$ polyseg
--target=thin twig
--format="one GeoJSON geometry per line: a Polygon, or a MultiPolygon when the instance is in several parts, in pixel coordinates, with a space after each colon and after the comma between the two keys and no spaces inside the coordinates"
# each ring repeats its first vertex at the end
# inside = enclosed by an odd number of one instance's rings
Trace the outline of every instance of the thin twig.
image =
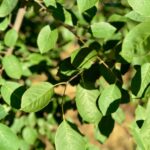
{"type": "Polygon", "coordinates": [[[65,84],[64,91],[63,92],[61,105],[62,113],[63,120],[65,120],[64,105],[64,97],[66,92],[67,86],[67,84],[65,84]]]}
{"type": "Polygon", "coordinates": [[[98,56],[97,58],[100,62],[102,64],[107,68],[110,69],[108,65],[98,56]]]}
{"type": "Polygon", "coordinates": [[[73,33],[76,38],[83,44],[85,45],[86,44],[82,38],[78,35],[74,29],[74,27],[67,24],[64,24],[62,21],[60,24],[67,29],[72,33],[73,33]]]}
{"type": "Polygon", "coordinates": [[[48,9],[42,4],[42,2],[38,0],[34,0],[41,8],[41,10],[40,11],[48,9]]]}
{"type": "Polygon", "coordinates": [[[62,96],[61,107],[63,120],[65,120],[64,106],[64,97],[66,92],[67,86],[67,85],[79,75],[84,72],[82,71],[84,70],[80,71],[75,75],[67,81],[65,82],[61,82],[57,84],[54,85],[54,87],[61,85],[64,85],[64,90],[62,96]]]}

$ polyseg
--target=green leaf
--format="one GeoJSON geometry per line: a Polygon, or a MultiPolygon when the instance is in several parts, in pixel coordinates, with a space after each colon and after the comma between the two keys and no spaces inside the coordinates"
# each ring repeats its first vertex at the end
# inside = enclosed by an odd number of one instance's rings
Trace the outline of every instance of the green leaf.
{"type": "Polygon", "coordinates": [[[134,11],[132,11],[127,14],[125,16],[130,19],[138,22],[143,22],[150,21],[150,17],[147,17],[143,16],[140,14],[134,11]]]}
{"type": "Polygon", "coordinates": [[[58,37],[58,32],[55,28],[55,30],[51,30],[50,26],[48,25],[47,25],[43,27],[40,32],[38,36],[37,41],[38,46],[41,53],[45,53],[54,48],[56,44],[58,37]]]}
{"type": "Polygon", "coordinates": [[[138,105],[135,111],[135,117],[136,115],[135,119],[136,121],[141,120],[145,120],[146,116],[146,109],[140,105],[138,105]]]}
{"type": "Polygon", "coordinates": [[[95,135],[96,139],[102,143],[104,143],[107,139],[111,133],[114,127],[115,122],[112,118],[111,116],[104,116],[101,120],[97,126],[95,132],[96,130],[95,135]]]}
{"type": "Polygon", "coordinates": [[[5,118],[6,115],[7,117],[7,113],[5,109],[1,104],[0,107],[0,120],[4,118],[5,118]]]}
{"type": "Polygon", "coordinates": [[[44,2],[47,7],[52,6],[56,7],[56,1],[54,0],[44,0],[44,2]]]}
{"type": "Polygon", "coordinates": [[[29,127],[25,127],[22,132],[22,135],[24,139],[28,144],[33,145],[35,142],[38,136],[37,131],[33,128],[29,127]]]}
{"type": "Polygon", "coordinates": [[[116,111],[117,107],[118,109],[119,102],[121,98],[121,94],[120,89],[114,84],[110,84],[112,85],[107,86],[102,92],[99,98],[98,103],[100,109],[103,115],[106,115],[111,113],[115,111],[116,111]]]}
{"type": "Polygon", "coordinates": [[[22,110],[26,112],[35,112],[40,110],[46,106],[47,106],[51,99],[53,95],[53,85],[47,82],[42,82],[36,85],[31,86],[28,90],[26,90],[22,97],[21,107],[21,111],[22,110]]]}
{"type": "Polygon", "coordinates": [[[20,84],[15,82],[7,81],[6,80],[5,84],[2,85],[1,89],[1,93],[3,98],[6,103],[15,108],[18,109],[20,108],[21,98],[21,97],[25,90],[23,86],[20,84]]]}
{"type": "Polygon", "coordinates": [[[57,130],[55,138],[55,142],[56,150],[86,150],[86,144],[84,140],[84,139],[80,133],[76,131],[74,125],[73,125],[70,123],[64,120],[60,125],[58,129],[57,130]]]}
{"type": "Polygon", "coordinates": [[[92,144],[88,144],[87,149],[85,150],[100,150],[98,146],[92,144]]]}
{"type": "Polygon", "coordinates": [[[91,66],[95,61],[97,57],[97,51],[95,50],[93,50],[89,48],[83,48],[78,50],[77,50],[72,53],[71,57],[71,61],[72,65],[76,68],[82,68],[87,69],[91,67],[91,66]]]}
{"type": "Polygon", "coordinates": [[[150,138],[150,130],[149,126],[150,122],[149,115],[144,122],[140,131],[141,137],[142,141],[143,139],[143,143],[144,145],[146,150],[149,150],[150,146],[149,140],[150,138]]]}
{"type": "Polygon", "coordinates": [[[131,83],[131,87],[132,93],[138,97],[142,97],[144,95],[142,95],[149,84],[150,82],[149,78],[150,80],[150,63],[147,63],[141,66],[142,67],[137,67],[136,72],[136,73],[133,78],[131,83]]]}
{"type": "Polygon", "coordinates": [[[108,39],[109,38],[115,33],[116,29],[115,27],[114,27],[110,24],[106,22],[98,22],[100,23],[95,23],[91,25],[91,28],[93,36],[96,38],[108,39]]]}
{"type": "Polygon", "coordinates": [[[9,47],[14,47],[18,38],[18,34],[16,30],[14,29],[10,29],[10,31],[9,29],[5,35],[4,39],[4,43],[9,47]]]}
{"type": "Polygon", "coordinates": [[[4,17],[11,13],[12,11],[16,6],[18,2],[18,0],[3,0],[0,6],[0,17],[4,17]]]}
{"type": "Polygon", "coordinates": [[[140,130],[137,125],[136,122],[133,122],[131,126],[131,132],[134,138],[134,139],[139,147],[140,147],[141,150],[147,150],[149,149],[145,149],[145,147],[143,143],[144,143],[142,138],[141,137],[140,130]]]}
{"type": "Polygon", "coordinates": [[[19,79],[21,78],[22,72],[22,68],[21,63],[20,63],[18,58],[17,57],[13,55],[8,55],[10,56],[5,56],[2,60],[2,62],[4,69],[6,73],[10,78],[19,79]]]}
{"type": "Polygon", "coordinates": [[[97,0],[77,0],[77,3],[79,10],[81,13],[84,12],[84,11],[89,9],[93,7],[94,5],[95,7],[95,4],[99,1],[97,0]]]}
{"type": "Polygon", "coordinates": [[[133,10],[137,12],[142,15],[146,16],[150,16],[150,8],[149,10],[150,6],[150,1],[148,0],[128,0],[129,5],[133,8],[133,10]]]}
{"type": "Polygon", "coordinates": [[[2,124],[0,124],[0,149],[3,150],[18,150],[20,145],[18,137],[11,131],[11,129],[6,126],[2,124]]]}
{"type": "Polygon", "coordinates": [[[87,84],[83,86],[82,85],[78,85],[77,88],[76,95],[76,99],[75,99],[76,101],[77,109],[79,113],[83,119],[84,120],[88,122],[93,123],[99,122],[102,116],[100,112],[97,107],[96,100],[97,102],[98,97],[100,94],[99,90],[98,90],[94,88],[89,84],[88,86],[87,84]]]}
{"type": "Polygon", "coordinates": [[[15,118],[15,119],[11,127],[12,131],[17,134],[21,132],[23,127],[26,125],[27,125],[28,121],[27,123],[27,117],[26,116],[22,116],[18,118],[15,118]]]}
{"type": "Polygon", "coordinates": [[[0,31],[4,31],[8,26],[10,22],[10,21],[9,17],[5,17],[7,18],[4,18],[2,22],[0,22],[0,31]]]}
{"type": "Polygon", "coordinates": [[[116,113],[115,111],[112,115],[112,117],[117,123],[122,124],[125,119],[125,114],[122,109],[122,108],[119,107],[116,111],[116,113]]]}
{"type": "Polygon", "coordinates": [[[150,29],[149,31],[150,22],[145,22],[143,23],[142,23],[133,28],[126,36],[123,42],[122,49],[121,53],[120,53],[123,58],[124,59],[128,62],[134,64],[140,64],[140,65],[147,62],[150,62],[149,45],[150,47],[150,29]]]}

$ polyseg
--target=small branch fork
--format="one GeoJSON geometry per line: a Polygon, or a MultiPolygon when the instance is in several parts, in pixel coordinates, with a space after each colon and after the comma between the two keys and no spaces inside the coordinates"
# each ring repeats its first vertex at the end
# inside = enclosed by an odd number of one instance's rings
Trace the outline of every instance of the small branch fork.
{"type": "Polygon", "coordinates": [[[67,86],[69,83],[81,74],[83,73],[83,70],[80,71],[75,75],[67,81],[65,82],[61,82],[57,84],[54,85],[54,87],[61,85],[64,85],[64,90],[62,96],[62,98],[61,107],[63,120],[65,120],[64,106],[64,97],[66,92],[67,86]]]}

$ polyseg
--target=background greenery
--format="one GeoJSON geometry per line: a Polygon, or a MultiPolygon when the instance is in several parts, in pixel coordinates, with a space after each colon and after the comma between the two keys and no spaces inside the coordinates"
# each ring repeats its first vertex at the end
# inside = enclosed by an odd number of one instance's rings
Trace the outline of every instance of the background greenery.
{"type": "MultiPolygon", "coordinates": [[[[32,149],[41,150],[72,150],[125,149],[150,150],[149,142],[150,134],[149,125],[150,121],[149,116],[150,107],[149,98],[150,90],[149,86],[150,82],[150,23],[150,2],[146,0],[102,0],[58,0],[0,0],[0,123],[0,150],[28,150],[32,149]],[[120,124],[128,134],[122,136],[128,140],[129,144],[124,144],[120,147],[119,142],[114,148],[107,143],[107,138],[109,142],[110,135],[120,124]],[[91,131],[92,135],[86,134],[91,131]]],[[[118,129],[118,133],[123,134],[118,129]]],[[[111,145],[116,145],[112,141],[111,145]]]]}

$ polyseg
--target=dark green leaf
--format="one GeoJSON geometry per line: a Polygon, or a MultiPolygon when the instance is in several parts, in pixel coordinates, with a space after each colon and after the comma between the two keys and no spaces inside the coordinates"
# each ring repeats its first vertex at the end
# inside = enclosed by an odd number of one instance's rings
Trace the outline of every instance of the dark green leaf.
{"type": "Polygon", "coordinates": [[[71,61],[72,65],[76,68],[82,68],[86,69],[90,68],[92,64],[93,64],[97,57],[97,51],[95,50],[93,50],[89,48],[83,48],[78,50],[77,50],[72,53],[71,57],[71,61]]]}

